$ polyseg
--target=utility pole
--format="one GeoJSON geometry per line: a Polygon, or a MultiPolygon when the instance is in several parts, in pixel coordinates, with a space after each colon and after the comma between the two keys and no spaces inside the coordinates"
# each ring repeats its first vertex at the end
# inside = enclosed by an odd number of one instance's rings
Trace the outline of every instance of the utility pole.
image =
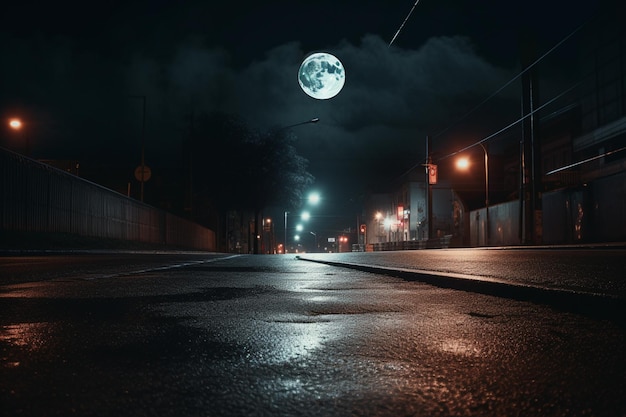
{"type": "Polygon", "coordinates": [[[146,178],[145,153],[145,137],[146,115],[146,101],[147,99],[145,95],[130,95],[129,98],[137,98],[142,100],[142,119],[141,142],[141,161],[139,178],[137,178],[140,182],[140,201],[143,202],[144,200],[144,185],[145,181],[150,177],[146,178]]]}
{"type": "MultiPolygon", "coordinates": [[[[541,150],[541,144],[536,115],[533,113],[538,103],[538,91],[535,70],[532,68],[522,74],[522,136],[520,162],[520,211],[521,215],[520,234],[520,239],[523,244],[534,244],[539,243],[541,232],[541,190],[540,186],[541,180],[541,166],[540,162],[541,150]]],[[[522,61],[524,68],[528,68],[534,61],[534,41],[531,34],[522,39],[522,61]]]]}
{"type": "Polygon", "coordinates": [[[431,141],[430,136],[426,135],[426,162],[424,165],[426,169],[426,180],[425,182],[426,188],[425,192],[426,196],[427,224],[427,239],[431,239],[433,235],[432,234],[433,229],[432,226],[432,185],[437,183],[437,166],[433,163],[430,151],[431,145],[431,141]]]}

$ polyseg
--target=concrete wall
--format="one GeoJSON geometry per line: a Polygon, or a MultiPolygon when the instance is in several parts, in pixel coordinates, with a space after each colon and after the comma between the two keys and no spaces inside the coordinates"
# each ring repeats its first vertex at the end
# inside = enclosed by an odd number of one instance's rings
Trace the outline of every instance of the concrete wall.
{"type": "Polygon", "coordinates": [[[142,242],[176,246],[193,249],[214,251],[216,247],[215,235],[213,231],[100,186],[65,172],[0,148],[0,232],[9,231],[47,233],[67,233],[81,236],[142,242]]]}

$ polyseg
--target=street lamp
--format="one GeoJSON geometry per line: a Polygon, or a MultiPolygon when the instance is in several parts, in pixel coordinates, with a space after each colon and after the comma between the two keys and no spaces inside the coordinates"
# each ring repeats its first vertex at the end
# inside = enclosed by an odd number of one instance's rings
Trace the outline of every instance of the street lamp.
{"type": "MultiPolygon", "coordinates": [[[[13,130],[17,132],[22,130],[24,126],[23,122],[18,118],[11,118],[8,123],[9,127],[13,130]]],[[[26,135],[25,140],[25,145],[24,143],[25,149],[25,155],[29,157],[30,155],[30,144],[29,140],[28,135],[26,135]]]]}
{"type": "Polygon", "coordinates": [[[378,211],[377,213],[376,211],[375,217],[377,226],[376,229],[376,239],[377,243],[380,243],[381,239],[381,220],[383,219],[383,215],[382,212],[378,211]]]}
{"type": "MultiPolygon", "coordinates": [[[[288,219],[288,215],[292,212],[284,211],[284,249],[283,253],[287,253],[287,239],[288,219]]],[[[317,205],[321,199],[320,194],[316,192],[312,192],[308,195],[307,200],[309,204],[313,205],[317,205]]],[[[308,211],[304,211],[301,215],[302,220],[305,221],[309,220],[311,216],[308,211]]],[[[318,119],[311,119],[316,121],[320,119],[318,119]]]]}
{"type": "MultiPolygon", "coordinates": [[[[314,117],[314,118],[298,123],[281,127],[275,130],[278,132],[302,125],[307,124],[313,124],[319,122],[320,119],[318,117],[314,117]]],[[[286,254],[287,252],[287,222],[289,211],[284,211],[284,249],[283,253],[286,254]]],[[[309,201],[316,205],[319,200],[319,195],[316,197],[314,197],[313,194],[309,197],[309,201]]]]}
{"type": "MultiPolygon", "coordinates": [[[[489,174],[488,153],[484,145],[479,142],[478,144],[482,149],[484,153],[485,182],[485,206],[486,210],[485,245],[489,247],[489,228],[490,224],[489,217],[489,174]]],[[[463,170],[467,170],[469,167],[469,160],[466,158],[459,158],[456,163],[457,168],[463,170]]]]}
{"type": "Polygon", "coordinates": [[[264,250],[263,253],[275,253],[275,248],[274,225],[271,218],[263,218],[263,235],[262,233],[263,238],[261,242],[264,250]]]}
{"type": "Polygon", "coordinates": [[[384,222],[383,220],[384,229],[388,230],[387,231],[387,240],[385,241],[390,242],[391,240],[391,235],[390,237],[391,231],[391,229],[393,222],[390,217],[385,217],[384,222]]]}
{"type": "Polygon", "coordinates": [[[466,157],[462,157],[457,160],[456,163],[457,168],[461,170],[467,170],[469,167],[469,159],[466,157]]]}
{"type": "Polygon", "coordinates": [[[283,250],[283,254],[286,254],[287,252],[287,223],[288,214],[291,212],[287,211],[284,211],[284,237],[283,250]]]}
{"type": "Polygon", "coordinates": [[[9,120],[9,126],[14,130],[20,130],[22,126],[22,123],[20,119],[14,118],[9,120]]]}
{"type": "Polygon", "coordinates": [[[310,204],[317,205],[319,202],[321,197],[320,197],[319,193],[315,192],[311,192],[308,197],[308,201],[310,204]]]}

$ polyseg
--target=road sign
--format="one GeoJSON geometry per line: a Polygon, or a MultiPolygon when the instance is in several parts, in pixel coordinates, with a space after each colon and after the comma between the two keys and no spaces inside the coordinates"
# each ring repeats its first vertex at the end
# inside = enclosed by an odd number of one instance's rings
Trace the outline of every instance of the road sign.
{"type": "MultiPolygon", "coordinates": [[[[149,180],[151,176],[151,170],[148,166],[144,165],[143,168],[143,180],[144,182],[149,180]]],[[[142,181],[142,166],[139,166],[135,169],[134,174],[137,181],[142,181]]]]}

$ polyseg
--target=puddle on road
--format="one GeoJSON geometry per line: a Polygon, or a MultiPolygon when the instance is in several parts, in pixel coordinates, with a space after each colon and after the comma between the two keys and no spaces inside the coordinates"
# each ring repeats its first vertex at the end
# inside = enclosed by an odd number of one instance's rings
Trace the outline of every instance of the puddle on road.
{"type": "MultiPolygon", "coordinates": [[[[23,322],[0,326],[0,346],[7,345],[10,347],[16,347],[23,351],[35,352],[41,349],[47,344],[51,334],[56,331],[57,324],[48,322],[23,322]]],[[[0,364],[2,368],[16,368],[20,366],[21,362],[10,356],[3,355],[0,359],[0,364]]],[[[4,349],[8,353],[12,349],[4,349]]]]}

